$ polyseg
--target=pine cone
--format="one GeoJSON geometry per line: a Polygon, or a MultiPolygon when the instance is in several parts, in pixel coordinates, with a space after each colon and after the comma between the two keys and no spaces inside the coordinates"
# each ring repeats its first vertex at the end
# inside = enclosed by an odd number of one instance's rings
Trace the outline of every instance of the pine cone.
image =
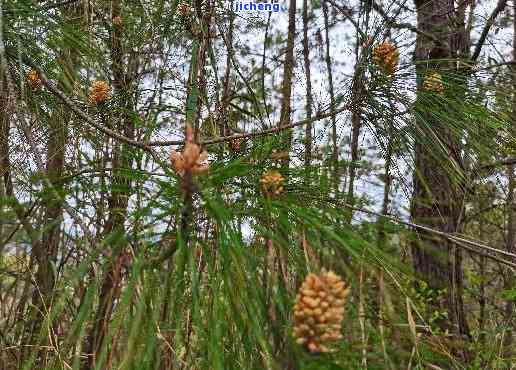
{"type": "Polygon", "coordinates": [[[242,145],[244,141],[244,139],[242,138],[236,138],[229,141],[229,145],[232,151],[234,152],[238,152],[242,149],[242,145]]]}
{"type": "Polygon", "coordinates": [[[373,53],[373,59],[376,65],[381,69],[388,75],[392,75],[395,71],[399,61],[399,53],[395,45],[388,42],[383,42],[374,48],[373,53]]]}
{"type": "Polygon", "coordinates": [[[193,132],[191,127],[187,125],[186,130],[185,146],[182,153],[175,151],[171,151],[170,157],[172,165],[178,174],[182,177],[186,172],[190,172],[194,175],[200,174],[206,172],[209,168],[207,161],[208,155],[206,151],[201,151],[200,146],[193,142],[193,132]]]}
{"type": "Polygon", "coordinates": [[[123,22],[122,17],[120,16],[115,16],[112,21],[114,25],[118,27],[122,26],[123,22]]]}
{"type": "Polygon", "coordinates": [[[91,86],[90,91],[89,99],[91,104],[98,104],[103,102],[107,100],[109,96],[110,88],[110,87],[106,81],[98,80],[100,81],[94,81],[91,86]]]}
{"type": "Polygon", "coordinates": [[[26,77],[27,81],[32,88],[32,89],[37,90],[41,89],[42,83],[39,73],[35,70],[30,70],[27,75],[26,77]]]}
{"type": "Polygon", "coordinates": [[[180,15],[184,17],[188,16],[189,15],[193,12],[193,8],[187,3],[186,2],[182,2],[177,6],[177,10],[180,15]]]}
{"type": "Polygon", "coordinates": [[[269,170],[263,174],[260,181],[262,188],[262,190],[266,196],[278,196],[283,192],[284,188],[283,189],[284,177],[276,170],[269,170]]]}
{"type": "Polygon", "coordinates": [[[436,93],[441,94],[444,92],[444,87],[441,74],[440,74],[436,72],[433,72],[428,74],[425,78],[423,82],[423,90],[436,93]]]}
{"type": "Polygon", "coordinates": [[[303,345],[306,349],[312,353],[325,353],[330,351],[326,346],[329,342],[333,342],[342,338],[341,331],[341,327],[344,316],[344,312],[346,300],[349,290],[345,285],[341,278],[332,271],[327,272],[323,270],[320,275],[311,273],[306,278],[299,290],[294,308],[294,322],[293,333],[297,343],[303,345]]]}

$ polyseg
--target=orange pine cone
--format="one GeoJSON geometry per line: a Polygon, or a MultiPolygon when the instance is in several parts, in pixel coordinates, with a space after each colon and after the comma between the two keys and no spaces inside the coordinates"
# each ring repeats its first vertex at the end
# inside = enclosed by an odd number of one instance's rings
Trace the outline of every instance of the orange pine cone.
{"type": "Polygon", "coordinates": [[[382,69],[386,74],[391,75],[395,72],[399,61],[399,54],[398,50],[395,45],[394,45],[389,42],[383,42],[375,47],[373,51],[373,59],[376,65],[382,69]]]}
{"type": "Polygon", "coordinates": [[[109,98],[110,88],[110,87],[106,81],[99,80],[97,81],[93,81],[92,86],[91,84],[89,98],[91,104],[98,104],[104,102],[109,98]]]}
{"type": "Polygon", "coordinates": [[[120,16],[115,16],[112,21],[114,25],[119,27],[122,26],[123,22],[122,17],[120,16]]]}
{"type": "Polygon", "coordinates": [[[41,88],[42,84],[42,82],[39,73],[35,70],[30,70],[27,75],[26,77],[27,81],[32,88],[32,89],[37,90],[41,88]]]}
{"type": "Polygon", "coordinates": [[[185,146],[182,153],[175,151],[171,151],[170,158],[172,165],[177,173],[182,177],[186,172],[190,172],[194,175],[201,174],[209,170],[209,164],[207,163],[208,155],[206,151],[202,151],[200,146],[193,142],[193,132],[191,126],[186,126],[186,133],[185,146]]]}
{"type": "Polygon", "coordinates": [[[185,2],[181,2],[177,7],[177,9],[178,13],[182,16],[187,16],[191,13],[193,12],[193,8],[187,3],[185,2]]]}
{"type": "Polygon", "coordinates": [[[232,151],[234,152],[238,152],[242,149],[242,145],[244,141],[244,139],[242,138],[236,138],[229,141],[229,145],[232,151]]]}

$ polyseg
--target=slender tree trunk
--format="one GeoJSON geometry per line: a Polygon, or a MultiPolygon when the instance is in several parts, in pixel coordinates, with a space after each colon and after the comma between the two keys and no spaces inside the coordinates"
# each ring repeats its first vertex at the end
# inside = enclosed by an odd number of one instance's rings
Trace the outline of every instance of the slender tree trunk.
{"type": "MultiPolygon", "coordinates": [[[[507,167],[508,185],[508,193],[506,202],[507,224],[506,248],[508,252],[515,253],[516,249],[516,186],[515,169],[513,163],[507,167]]],[[[513,344],[513,329],[514,303],[510,298],[505,304],[505,320],[508,326],[507,330],[504,337],[505,357],[510,358],[513,352],[512,348],[513,344]]],[[[511,134],[514,136],[516,132],[516,67],[511,65],[511,77],[513,90],[512,95],[512,130],[511,134]]],[[[513,46],[512,55],[513,61],[516,61],[516,2],[513,7],[513,46]]],[[[505,285],[505,289],[513,288],[515,280],[511,269],[507,269],[507,276],[505,285]]]]}
{"type": "Polygon", "coordinates": [[[349,178],[347,195],[346,200],[347,204],[354,205],[354,183],[356,176],[356,169],[359,158],[359,139],[361,127],[361,117],[360,112],[355,108],[352,113],[352,118],[351,147],[350,145],[351,153],[351,162],[349,166],[349,178]]]}
{"type": "MultiPolygon", "coordinates": [[[[457,175],[452,168],[462,168],[461,161],[457,154],[461,147],[459,134],[450,132],[447,123],[436,119],[429,112],[422,94],[418,92],[416,107],[417,112],[416,123],[422,133],[418,135],[415,145],[415,169],[413,183],[414,189],[411,208],[411,217],[414,222],[426,225],[447,233],[453,233],[459,230],[459,221],[463,206],[462,201],[463,197],[457,175]],[[455,166],[443,166],[444,156],[436,155],[425,143],[424,133],[431,129],[449,151],[447,155],[450,161],[455,161],[455,166]]],[[[459,340],[469,337],[469,330],[465,316],[462,298],[463,286],[462,257],[460,249],[448,241],[421,233],[418,240],[413,243],[412,250],[413,262],[416,272],[434,291],[443,293],[436,308],[447,312],[448,316],[439,323],[443,330],[447,330],[459,340]]],[[[416,0],[418,28],[433,35],[439,40],[444,40],[439,46],[421,34],[417,36],[415,56],[416,62],[426,61],[417,65],[416,70],[419,86],[421,91],[421,81],[430,70],[437,71],[445,76],[447,72],[460,73],[455,66],[456,62],[435,62],[431,60],[466,57],[467,49],[464,23],[449,21],[456,13],[453,0],[416,0]]],[[[456,96],[445,96],[458,102],[457,95],[461,93],[460,86],[454,86],[456,96]]],[[[441,104],[444,111],[448,105],[435,96],[436,104],[441,104]]]]}
{"type": "MultiPolygon", "coordinates": [[[[330,95],[330,112],[334,113],[335,107],[335,101],[331,58],[330,54],[329,25],[328,5],[326,0],[322,0],[322,6],[325,28],[325,60],[328,77],[328,87],[330,95]]],[[[332,172],[334,192],[334,197],[338,196],[339,185],[338,152],[338,146],[336,120],[335,114],[331,114],[332,140],[332,172]]]]}
{"type": "MultiPolygon", "coordinates": [[[[485,334],[486,312],[486,282],[485,278],[486,270],[486,256],[480,256],[479,265],[480,282],[479,291],[479,318],[478,322],[479,338],[479,342],[481,346],[485,345],[486,333],[485,334]]],[[[484,223],[480,219],[479,226],[479,234],[480,240],[485,240],[484,223]]]]}
{"type": "MultiPolygon", "coordinates": [[[[112,155],[113,176],[111,193],[108,200],[109,215],[104,230],[104,235],[113,237],[107,270],[103,279],[99,300],[99,305],[95,317],[94,323],[86,344],[86,352],[88,356],[84,369],[91,369],[96,366],[102,351],[113,309],[120,293],[122,261],[125,247],[125,222],[131,183],[125,173],[132,165],[131,149],[124,144],[115,142],[112,155]]],[[[122,46],[122,25],[112,24],[111,39],[111,70],[113,77],[113,89],[115,94],[124,102],[123,111],[118,121],[117,127],[122,131],[123,135],[131,139],[135,138],[135,130],[131,115],[133,108],[132,104],[131,77],[124,67],[124,62],[122,46]]],[[[120,0],[111,1],[111,18],[122,17],[120,0]]],[[[129,61],[128,65],[133,65],[134,61],[129,61]]]]}
{"type": "MultiPolygon", "coordinates": [[[[391,174],[391,169],[393,150],[392,127],[392,121],[395,117],[389,117],[389,121],[387,124],[388,141],[386,151],[385,164],[383,197],[381,213],[382,216],[387,216],[389,212],[390,199],[391,183],[392,179],[391,174]]],[[[384,359],[385,366],[391,368],[385,344],[385,328],[384,321],[386,316],[386,312],[384,299],[385,293],[385,286],[383,270],[379,269],[377,272],[378,281],[377,300],[377,306],[375,310],[378,314],[377,320],[384,359]]],[[[378,236],[377,240],[378,248],[384,250],[384,252],[388,253],[385,249],[387,242],[385,230],[385,219],[381,217],[377,220],[378,228],[378,236]]]]}
{"type": "MultiPolygon", "coordinates": [[[[0,168],[0,172],[4,186],[5,191],[5,195],[13,200],[13,210],[18,220],[29,237],[33,248],[41,253],[39,246],[40,240],[39,235],[27,218],[28,214],[26,209],[19,202],[15,195],[12,177],[12,166],[10,161],[11,121],[15,102],[12,90],[9,84],[7,67],[2,60],[0,71],[0,168]]],[[[34,317],[33,320],[26,320],[26,307],[30,297],[30,291],[32,287],[32,279],[31,274],[27,274],[24,280],[23,291],[17,309],[17,322],[28,321],[21,333],[21,341],[25,343],[30,343],[35,320],[37,323],[41,322],[40,317],[34,317]]],[[[25,357],[30,351],[26,348],[21,348],[19,357],[18,357],[20,367],[23,362],[25,357]]],[[[30,268],[31,272],[37,260],[36,251],[31,254],[29,270],[30,268]]]]}
{"type": "MultiPolygon", "coordinates": [[[[37,268],[35,276],[36,287],[32,297],[32,302],[38,313],[34,319],[31,334],[32,338],[31,343],[37,343],[42,323],[51,310],[55,283],[57,277],[55,276],[60,239],[60,230],[62,222],[63,204],[63,198],[57,198],[49,196],[43,200],[43,232],[41,241],[32,246],[37,268]]],[[[65,155],[67,140],[67,130],[69,115],[63,109],[57,109],[57,113],[52,115],[50,125],[51,132],[47,145],[47,158],[46,169],[49,182],[53,189],[58,191],[62,186],[61,178],[64,172],[65,155]]],[[[43,337],[45,341],[54,339],[54,323],[50,323],[51,332],[43,337]]],[[[47,350],[41,350],[39,360],[44,361],[47,350]]],[[[44,366],[44,362],[40,362],[40,366],[44,366]]],[[[48,190],[46,194],[52,194],[48,190]]]]}
{"type": "MultiPolygon", "coordinates": [[[[13,193],[11,177],[11,168],[9,156],[9,144],[10,124],[8,108],[9,105],[8,100],[9,98],[6,83],[3,77],[3,71],[0,71],[0,181],[2,181],[2,187],[4,195],[9,195],[13,193]]],[[[1,253],[4,246],[0,246],[0,253],[1,253]]],[[[1,233],[2,239],[5,236],[1,233]]]]}
{"type": "MultiPolygon", "coordinates": [[[[3,71],[0,70],[0,178],[1,196],[5,197],[8,193],[12,193],[12,188],[10,191],[9,186],[13,186],[10,180],[11,173],[9,155],[9,140],[10,126],[9,115],[7,110],[8,104],[8,97],[6,85],[3,77],[3,71]]],[[[4,234],[4,225],[2,225],[0,231],[0,238],[2,243],[4,242],[6,234],[4,234]]],[[[7,211],[6,205],[0,205],[0,215],[7,211]]],[[[2,255],[5,245],[1,244],[0,247],[0,255],[2,255]]],[[[2,224],[5,222],[2,218],[2,224]]]]}
{"type": "MultiPolygon", "coordinates": [[[[285,61],[284,65],[282,89],[282,97],[279,127],[285,126],[289,124],[291,119],[291,105],[292,81],[294,66],[294,49],[295,27],[296,4],[296,0],[290,0],[289,5],[289,11],[288,30],[285,61]]],[[[292,136],[292,130],[288,129],[281,133],[284,135],[283,150],[290,151],[292,136]]],[[[290,158],[288,158],[282,162],[284,166],[288,166],[290,158]]]]}
{"type": "MultiPolygon", "coordinates": [[[[294,66],[294,50],[295,28],[296,0],[290,0],[289,7],[289,17],[287,41],[287,47],[284,66],[282,89],[282,98],[279,128],[289,124],[291,119],[291,105],[292,81],[294,66]]],[[[281,161],[282,168],[284,172],[288,172],[290,161],[290,151],[292,143],[292,129],[288,129],[280,132],[283,138],[282,149],[289,154],[281,161]]],[[[289,284],[288,279],[288,267],[286,263],[286,259],[280,248],[278,254],[280,272],[282,272],[284,287],[288,288],[289,284]]],[[[289,235],[283,235],[284,239],[288,240],[289,235]]]]}
{"type": "MultiPolygon", "coordinates": [[[[303,54],[305,72],[306,82],[306,117],[309,121],[312,116],[312,107],[313,101],[311,79],[311,71],[309,55],[308,22],[308,0],[303,0],[303,54]]],[[[310,122],[305,128],[305,156],[304,160],[306,169],[308,169],[311,163],[312,149],[312,126],[310,122]]]]}
{"type": "MultiPolygon", "coordinates": [[[[34,244],[32,249],[37,267],[35,278],[36,288],[31,299],[37,313],[31,330],[32,344],[40,344],[44,349],[47,341],[52,345],[58,345],[54,342],[57,323],[51,322],[49,326],[50,332],[42,336],[44,342],[40,343],[38,339],[40,335],[41,325],[52,309],[59,251],[61,225],[63,221],[63,210],[64,198],[54,194],[62,194],[63,183],[62,179],[65,169],[65,157],[68,140],[68,126],[71,115],[67,109],[61,106],[55,108],[50,117],[49,126],[49,132],[46,151],[46,174],[48,181],[45,185],[44,193],[49,195],[42,199],[43,220],[41,229],[46,231],[41,235],[41,240],[34,244]]],[[[65,45],[61,51],[59,60],[64,69],[70,72],[64,74],[59,84],[61,90],[66,90],[66,86],[72,86],[74,82],[69,80],[76,69],[77,61],[74,50],[65,45]]],[[[73,4],[64,7],[65,15],[69,22],[76,23],[82,9],[73,4]]],[[[48,350],[42,349],[39,354],[39,366],[43,366],[48,350]]]]}
{"type": "MultiPolygon", "coordinates": [[[[350,148],[351,154],[351,163],[349,164],[348,183],[348,188],[346,198],[346,202],[352,206],[354,203],[354,184],[356,177],[356,168],[358,167],[359,155],[359,140],[362,124],[362,119],[363,89],[364,70],[361,56],[360,58],[357,45],[356,58],[356,62],[353,81],[352,92],[352,110],[351,123],[352,123],[350,148]]],[[[353,215],[353,211],[348,209],[347,223],[351,222],[353,215]]]]}
{"type": "MultiPolygon", "coordinates": [[[[294,67],[294,46],[296,27],[295,21],[296,13],[296,0],[290,0],[289,5],[287,42],[283,73],[281,111],[278,127],[282,127],[288,125],[291,120],[291,110],[292,82],[294,67]]],[[[270,249],[268,255],[270,256],[268,264],[269,273],[273,272],[276,277],[279,274],[281,278],[279,282],[285,290],[289,288],[288,273],[288,267],[285,254],[282,250],[280,245],[274,245],[271,239],[266,242],[270,249]]],[[[285,342],[283,334],[279,332],[281,330],[279,326],[278,320],[273,320],[273,326],[275,347],[283,358],[284,368],[291,369],[292,361],[290,350],[286,355],[282,349],[285,342]]],[[[288,172],[290,161],[290,153],[292,142],[292,129],[287,129],[280,132],[282,139],[281,149],[289,154],[281,161],[282,171],[288,172]]],[[[274,306],[274,312],[269,312],[273,317],[277,317],[281,313],[274,306]]],[[[284,240],[288,240],[289,235],[282,235],[284,240]]],[[[270,290],[273,285],[269,285],[270,290]]]]}
{"type": "MultiPolygon", "coordinates": [[[[225,136],[230,134],[229,129],[228,123],[229,119],[228,114],[228,107],[230,100],[230,88],[231,66],[231,59],[233,44],[234,20],[234,15],[230,12],[229,19],[229,26],[227,38],[227,48],[228,48],[226,60],[226,68],[224,76],[223,85],[223,92],[220,113],[222,121],[219,125],[219,132],[220,136],[225,136]]],[[[233,8],[233,2],[231,2],[231,8],[233,8]]]]}

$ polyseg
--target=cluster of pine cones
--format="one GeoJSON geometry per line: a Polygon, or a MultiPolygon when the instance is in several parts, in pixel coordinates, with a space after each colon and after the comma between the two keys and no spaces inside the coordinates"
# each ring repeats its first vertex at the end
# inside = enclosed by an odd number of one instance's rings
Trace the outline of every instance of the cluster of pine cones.
{"type": "Polygon", "coordinates": [[[395,45],[389,42],[383,42],[375,47],[373,51],[373,59],[376,65],[381,69],[388,75],[393,75],[397,67],[399,60],[399,54],[398,50],[395,45]]]}
{"type": "Polygon", "coordinates": [[[329,352],[327,344],[338,340],[342,338],[341,331],[341,327],[344,316],[345,304],[349,291],[340,277],[333,272],[323,270],[320,275],[311,273],[306,278],[299,290],[294,308],[294,322],[293,333],[297,343],[303,345],[306,349],[312,353],[324,353],[329,352]]]}
{"type": "MultiPolygon", "coordinates": [[[[109,84],[105,81],[101,80],[97,80],[92,82],[89,93],[89,99],[90,103],[94,105],[104,102],[109,98],[110,88],[109,84]]],[[[27,82],[33,90],[39,90],[42,86],[42,82],[41,77],[38,71],[32,69],[27,73],[26,78],[27,82]]]]}

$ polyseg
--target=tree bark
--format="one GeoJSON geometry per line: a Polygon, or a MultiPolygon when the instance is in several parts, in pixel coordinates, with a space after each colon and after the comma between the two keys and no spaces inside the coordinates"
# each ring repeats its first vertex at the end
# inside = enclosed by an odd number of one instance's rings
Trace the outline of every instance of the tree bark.
{"type": "MultiPolygon", "coordinates": [[[[516,251],[516,187],[515,168],[514,164],[510,164],[507,168],[508,184],[508,193],[506,201],[507,222],[506,251],[513,253],[516,251]]],[[[512,299],[508,299],[505,304],[505,321],[508,327],[504,337],[504,353],[507,358],[511,357],[513,352],[512,348],[513,338],[513,318],[514,304],[512,299]]],[[[516,68],[514,65],[510,67],[512,85],[513,89],[512,94],[512,135],[516,134],[516,68]]],[[[516,4],[515,2],[513,16],[513,47],[512,54],[513,60],[516,60],[516,4]]],[[[514,285],[514,277],[511,269],[507,269],[508,276],[505,280],[505,289],[511,289],[514,285]]]]}
{"type": "MultiPolygon", "coordinates": [[[[107,270],[103,279],[99,300],[99,305],[97,309],[92,329],[88,337],[85,349],[88,356],[84,369],[91,369],[95,367],[101,354],[115,302],[119,298],[120,290],[122,262],[126,245],[125,238],[125,228],[124,223],[126,218],[131,182],[124,173],[132,166],[131,148],[115,141],[112,154],[113,177],[112,182],[112,189],[108,200],[109,216],[104,228],[104,236],[113,236],[107,270]]],[[[111,34],[111,70],[113,78],[113,91],[125,103],[122,107],[123,111],[118,122],[117,126],[124,136],[133,140],[135,136],[135,130],[131,115],[133,110],[131,82],[132,77],[124,67],[124,54],[122,48],[122,26],[113,23],[111,34]]],[[[122,16],[120,2],[116,0],[111,2],[111,18],[122,16]]],[[[134,61],[129,61],[129,65],[133,65],[134,61]]]]}
{"type": "MultiPolygon", "coordinates": [[[[326,0],[322,0],[322,6],[325,28],[325,60],[328,78],[328,85],[330,96],[330,112],[333,113],[335,109],[335,101],[331,58],[330,53],[329,28],[329,24],[328,5],[326,0]]],[[[339,184],[340,180],[338,166],[338,146],[337,137],[336,118],[335,114],[331,114],[332,140],[332,172],[334,192],[334,196],[337,197],[338,195],[339,184]]]]}
{"type": "MultiPolygon", "coordinates": [[[[434,36],[438,40],[443,40],[443,44],[436,44],[421,34],[417,34],[415,57],[418,82],[418,94],[415,108],[418,113],[416,123],[419,130],[415,144],[415,168],[413,182],[413,195],[411,207],[411,217],[414,223],[426,225],[447,233],[453,233],[459,230],[459,221],[463,206],[462,201],[462,192],[452,168],[461,168],[461,159],[455,154],[461,152],[460,134],[453,133],[447,127],[447,122],[439,120],[432,116],[425,105],[428,101],[421,89],[421,81],[429,71],[436,71],[445,76],[448,72],[459,73],[454,62],[434,62],[435,59],[466,58],[468,48],[464,21],[455,9],[453,0],[415,0],[417,11],[417,28],[434,36]],[[425,142],[425,137],[431,130],[449,152],[439,156],[425,142]],[[446,157],[455,162],[454,166],[442,165],[446,157]]],[[[446,312],[448,317],[439,322],[441,329],[447,330],[459,340],[469,337],[469,330],[465,316],[462,298],[463,286],[462,258],[461,251],[448,241],[421,233],[418,240],[411,245],[414,268],[419,277],[424,280],[433,291],[441,291],[442,295],[434,308],[446,312]]],[[[440,104],[443,111],[448,110],[448,104],[434,96],[436,104],[440,104]]],[[[446,96],[458,102],[457,97],[446,96]]]]}
{"type": "MultiPolygon", "coordinates": [[[[287,37],[286,54],[285,58],[283,75],[282,90],[282,97],[279,127],[285,126],[290,123],[291,115],[291,104],[292,84],[292,80],[294,65],[294,49],[295,27],[296,4],[296,0],[290,0],[289,5],[288,36],[287,37]]],[[[284,130],[283,135],[285,135],[282,149],[285,150],[290,151],[292,136],[292,129],[284,130]]],[[[283,161],[283,165],[287,167],[290,159],[288,158],[283,161]]]]}
{"type": "MultiPolygon", "coordinates": [[[[305,72],[306,82],[306,117],[309,121],[312,116],[312,107],[313,101],[311,79],[311,71],[309,55],[308,23],[308,0],[303,0],[303,11],[302,15],[303,19],[303,55],[305,72]]],[[[305,168],[308,169],[311,163],[312,149],[312,126],[310,122],[305,128],[305,159],[304,157],[305,168]]]]}

